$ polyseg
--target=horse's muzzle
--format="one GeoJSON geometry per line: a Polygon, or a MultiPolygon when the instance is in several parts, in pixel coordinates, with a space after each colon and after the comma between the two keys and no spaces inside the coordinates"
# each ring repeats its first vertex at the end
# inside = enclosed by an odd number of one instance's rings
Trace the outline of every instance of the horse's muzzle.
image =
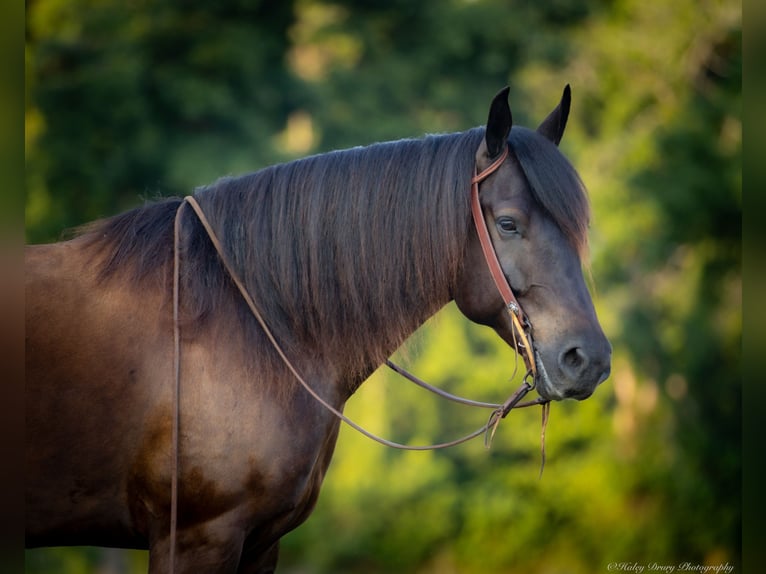
{"type": "Polygon", "coordinates": [[[572,346],[558,355],[555,360],[544,360],[540,352],[535,350],[535,361],[538,374],[536,382],[537,390],[541,397],[551,400],[561,400],[567,398],[582,400],[591,396],[597,387],[608,378],[611,370],[611,344],[604,338],[595,345],[572,346]]]}

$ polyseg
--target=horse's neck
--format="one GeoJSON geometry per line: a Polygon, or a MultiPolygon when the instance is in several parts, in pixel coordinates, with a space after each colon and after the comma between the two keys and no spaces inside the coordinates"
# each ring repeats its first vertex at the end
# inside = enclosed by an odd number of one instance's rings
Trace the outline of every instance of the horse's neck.
{"type": "Polygon", "coordinates": [[[427,164],[429,158],[419,143],[405,142],[369,150],[347,152],[295,162],[237,179],[222,180],[210,190],[210,198],[200,197],[213,225],[224,236],[245,281],[278,339],[330,361],[353,381],[375,369],[429,317],[448,302],[464,247],[467,218],[457,207],[449,191],[455,186],[448,176],[439,182],[427,164]]]}

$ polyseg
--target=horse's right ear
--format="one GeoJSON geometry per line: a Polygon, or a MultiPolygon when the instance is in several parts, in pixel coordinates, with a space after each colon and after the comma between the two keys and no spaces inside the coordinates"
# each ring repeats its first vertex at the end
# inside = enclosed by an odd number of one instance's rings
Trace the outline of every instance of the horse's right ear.
{"type": "Polygon", "coordinates": [[[567,121],[569,113],[571,101],[571,90],[568,83],[564,89],[560,103],[557,106],[540,125],[537,131],[558,146],[562,138],[567,121]]]}
{"type": "Polygon", "coordinates": [[[508,101],[508,96],[510,89],[507,85],[493,98],[490,108],[487,123],[485,135],[485,141],[488,159],[492,159],[498,156],[507,144],[507,139],[512,126],[512,116],[508,101]]]}

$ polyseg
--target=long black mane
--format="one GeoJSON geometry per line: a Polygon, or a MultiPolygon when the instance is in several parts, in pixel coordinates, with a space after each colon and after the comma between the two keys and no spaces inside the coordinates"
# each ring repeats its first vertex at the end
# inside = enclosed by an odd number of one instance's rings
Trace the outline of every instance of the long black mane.
{"type": "MultiPolygon", "coordinates": [[[[290,355],[322,356],[343,365],[351,379],[364,376],[387,357],[419,325],[449,299],[462,259],[469,229],[469,191],[476,151],[485,133],[482,127],[464,132],[391,142],[317,155],[237,177],[226,177],[194,192],[231,260],[276,336],[290,355]]],[[[167,289],[172,261],[172,222],[181,200],[176,198],[151,204],[89,226],[85,235],[102,256],[100,274],[105,278],[125,271],[137,283],[153,279],[167,289]]],[[[533,131],[514,128],[509,142],[527,176],[536,199],[579,249],[584,245],[588,219],[587,199],[577,173],[553,145],[533,131]]],[[[230,312],[233,287],[195,215],[187,208],[183,218],[182,286],[187,307],[198,320],[230,312]]],[[[260,341],[260,334],[243,303],[236,306],[247,338],[260,341]]]]}
{"type": "Polygon", "coordinates": [[[536,132],[523,127],[514,127],[509,134],[509,144],[513,153],[519,161],[529,184],[532,195],[537,202],[563,231],[568,240],[575,248],[582,260],[587,257],[588,239],[588,229],[590,222],[590,209],[586,189],[576,170],[554,144],[536,132]]]}

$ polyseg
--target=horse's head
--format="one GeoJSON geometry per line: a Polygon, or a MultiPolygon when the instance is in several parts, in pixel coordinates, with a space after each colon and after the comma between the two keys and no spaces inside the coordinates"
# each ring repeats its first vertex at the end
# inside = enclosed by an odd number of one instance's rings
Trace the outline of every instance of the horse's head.
{"type": "MultiPolygon", "coordinates": [[[[531,325],[537,371],[537,391],[546,399],[587,398],[610,373],[611,347],[600,326],[583,276],[582,261],[586,256],[589,209],[585,191],[575,171],[557,148],[563,134],[569,112],[570,92],[567,85],[560,103],[535,131],[512,126],[512,117],[507,100],[508,88],[501,91],[492,102],[484,138],[476,154],[477,171],[485,170],[509,145],[510,153],[500,167],[480,184],[479,194],[481,209],[502,271],[531,325]]],[[[477,232],[472,229],[454,295],[457,305],[470,320],[493,327],[500,336],[513,347],[516,343],[511,318],[491,276],[482,252],[477,232]]]]}

